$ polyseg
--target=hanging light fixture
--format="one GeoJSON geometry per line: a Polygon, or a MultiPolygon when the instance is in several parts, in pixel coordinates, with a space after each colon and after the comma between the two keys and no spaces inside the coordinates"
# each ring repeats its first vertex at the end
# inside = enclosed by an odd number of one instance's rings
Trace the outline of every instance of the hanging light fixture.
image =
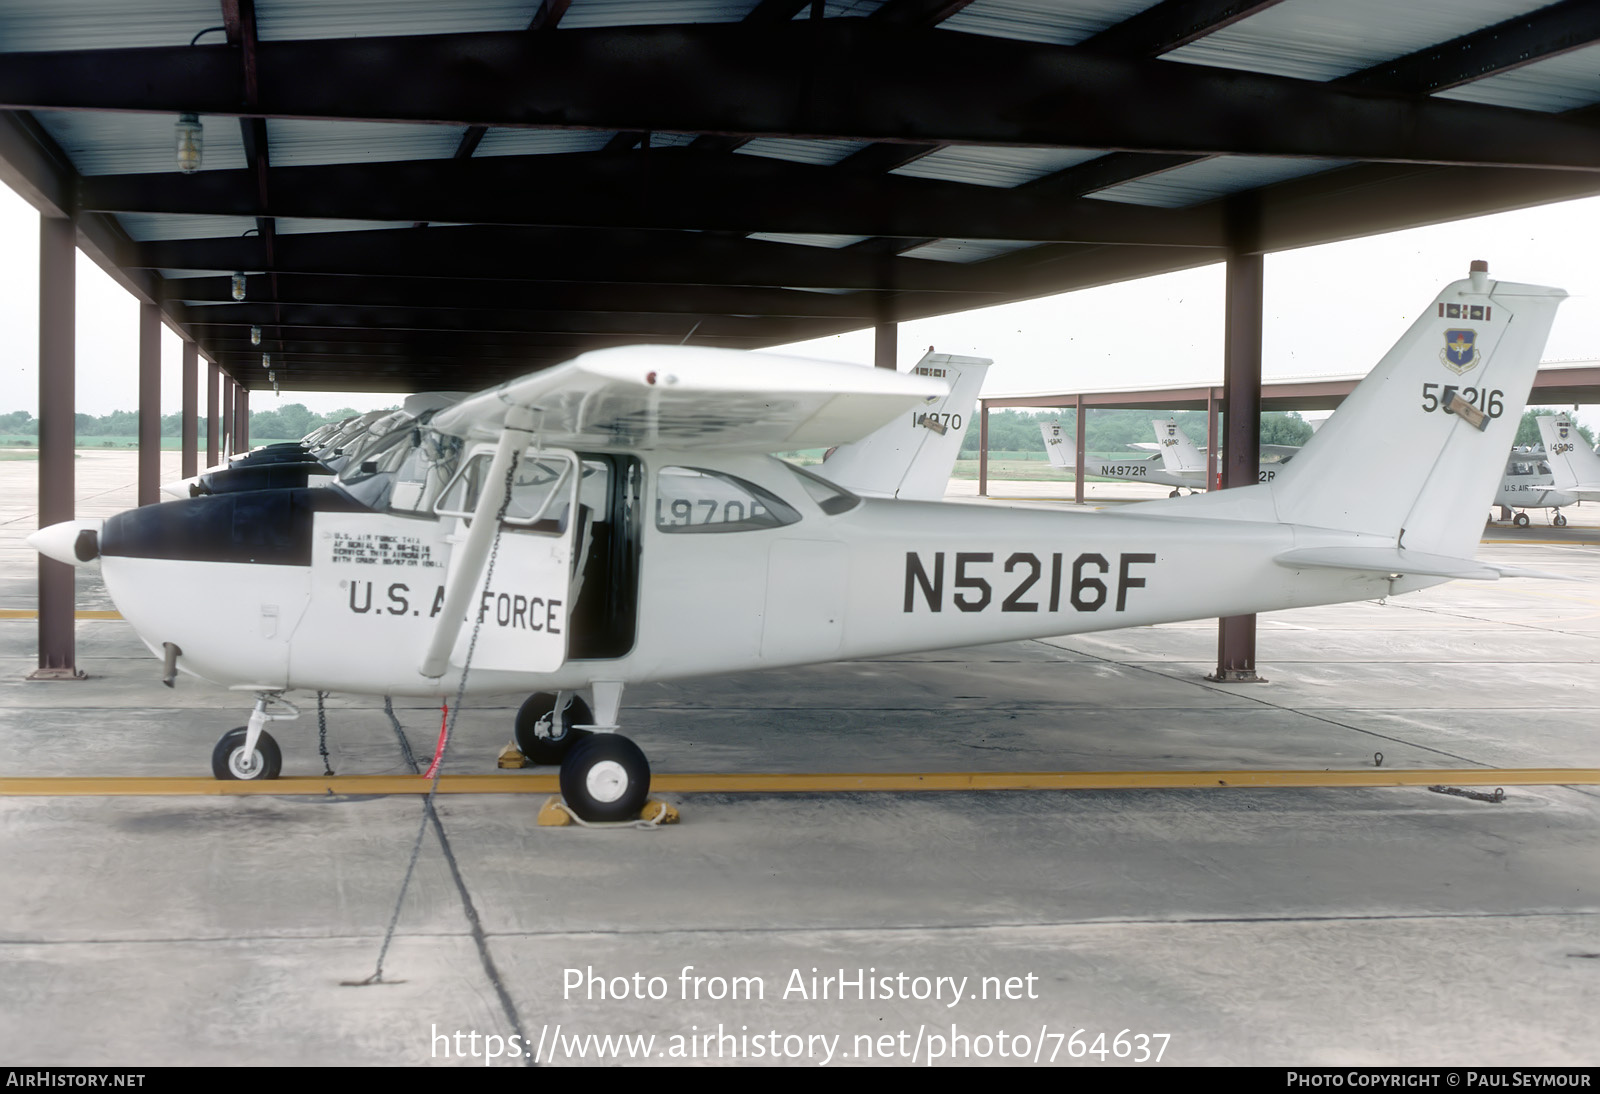
{"type": "Polygon", "coordinates": [[[261,364],[263,368],[272,369],[271,355],[270,353],[263,353],[261,364]]]}
{"type": "Polygon", "coordinates": [[[259,346],[261,342],[261,327],[252,325],[250,329],[250,341],[253,346],[259,346]]]}
{"type": "Polygon", "coordinates": [[[237,272],[232,275],[231,282],[231,292],[232,298],[236,301],[243,301],[246,297],[246,275],[242,272],[237,272]]]}
{"type": "Polygon", "coordinates": [[[203,127],[196,113],[182,113],[175,125],[177,166],[182,173],[191,174],[199,170],[202,163],[203,139],[203,127]]]}

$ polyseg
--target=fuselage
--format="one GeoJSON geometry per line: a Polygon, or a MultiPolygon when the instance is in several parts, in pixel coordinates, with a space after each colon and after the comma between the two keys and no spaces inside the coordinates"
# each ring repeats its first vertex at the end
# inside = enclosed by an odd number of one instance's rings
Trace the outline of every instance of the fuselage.
{"type": "MultiPolygon", "coordinates": [[[[426,678],[418,668],[438,624],[465,518],[328,500],[337,490],[261,492],[291,526],[271,545],[227,541],[241,522],[207,518],[183,544],[170,532],[133,535],[141,509],[108,520],[102,539],[104,580],[120,611],[154,652],[175,643],[179,669],[231,688],[435,696],[455,693],[465,666],[472,693],[576,689],[598,680],[634,683],[1064,634],[1381,596],[1434,583],[1427,578],[1395,582],[1359,573],[1292,570],[1272,561],[1282,551],[1351,537],[1259,523],[1131,512],[1081,513],[855,498],[770,457],[652,453],[581,456],[582,478],[532,526],[502,525],[488,579],[474,595],[482,622],[468,612],[445,675],[426,678]]],[[[254,502],[245,494],[164,503],[168,506],[254,502]]]]}

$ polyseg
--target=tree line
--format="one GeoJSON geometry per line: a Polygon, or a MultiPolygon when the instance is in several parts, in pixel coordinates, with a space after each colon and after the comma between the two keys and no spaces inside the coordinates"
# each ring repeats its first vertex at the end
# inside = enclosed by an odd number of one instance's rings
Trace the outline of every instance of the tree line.
{"type": "MultiPolygon", "coordinates": [[[[255,410],[250,413],[250,438],[299,439],[322,425],[355,416],[361,412],[348,407],[324,415],[315,414],[302,404],[295,403],[273,410],[255,410]]],[[[132,437],[138,434],[138,412],[120,410],[98,417],[80,413],[75,415],[76,435],[82,437],[132,437]]],[[[28,411],[16,411],[0,415],[0,435],[21,436],[37,436],[40,422],[28,411]]],[[[172,413],[161,416],[160,436],[165,437],[181,436],[181,413],[172,413]]],[[[198,436],[206,437],[207,418],[201,415],[198,424],[198,436]]]]}
{"type": "MultiPolygon", "coordinates": [[[[1059,420],[1065,436],[1076,437],[1076,414],[1070,409],[1028,412],[1005,409],[990,412],[988,435],[990,452],[1045,452],[1040,424],[1059,420]]],[[[1158,411],[1134,410],[1090,410],[1086,416],[1086,451],[1105,453],[1125,451],[1130,444],[1155,442],[1156,438],[1151,422],[1167,416],[1158,411]]],[[[1260,443],[1290,446],[1303,446],[1313,434],[1312,426],[1297,412],[1262,412],[1260,443]]],[[[1204,411],[1179,411],[1171,415],[1198,447],[1204,448],[1207,442],[1206,417],[1204,411]]],[[[1558,412],[1551,408],[1532,408],[1525,411],[1514,442],[1516,446],[1542,444],[1535,419],[1558,412]]],[[[979,447],[979,431],[975,421],[963,440],[962,455],[975,458],[979,447]]],[[[1592,448],[1596,439],[1589,428],[1579,425],[1578,431],[1592,448]]]]}

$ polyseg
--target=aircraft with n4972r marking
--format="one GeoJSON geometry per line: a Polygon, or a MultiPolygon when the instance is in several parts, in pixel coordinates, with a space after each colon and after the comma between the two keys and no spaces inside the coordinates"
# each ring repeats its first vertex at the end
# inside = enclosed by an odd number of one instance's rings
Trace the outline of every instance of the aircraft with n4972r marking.
{"type": "Polygon", "coordinates": [[[946,395],[944,380],[844,365],[689,347],[633,347],[593,352],[440,409],[390,471],[329,487],[200,496],[44,529],[32,541],[52,558],[98,562],[115,605],[167,667],[258,695],[249,723],[219,741],[213,767],[222,777],[275,777],[281,758],[263,727],[290,689],[447,698],[457,693],[532,692],[516,734],[538,760],[559,761],[566,802],[586,820],[635,815],[648,789],[649,767],[640,748],[616,732],[624,689],[638,683],[1383,597],[1457,578],[1485,579],[1520,571],[1471,558],[1563,291],[1493,280],[1477,269],[1445,289],[1300,453],[1271,482],[1104,512],[1075,513],[859,496],[768,453],[849,443],[946,395]]]}

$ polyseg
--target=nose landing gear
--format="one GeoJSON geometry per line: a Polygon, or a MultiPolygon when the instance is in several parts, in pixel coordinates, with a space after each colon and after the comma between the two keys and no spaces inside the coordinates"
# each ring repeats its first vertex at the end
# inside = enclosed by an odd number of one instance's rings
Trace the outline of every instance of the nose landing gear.
{"type": "Polygon", "coordinates": [[[281,692],[258,692],[256,702],[246,726],[235,728],[222,735],[213,751],[212,768],[214,777],[220,780],[246,780],[277,779],[281,772],[281,752],[274,738],[263,729],[267,721],[296,719],[300,713],[297,707],[281,698],[281,692]],[[272,710],[275,705],[286,709],[272,710]]]}

